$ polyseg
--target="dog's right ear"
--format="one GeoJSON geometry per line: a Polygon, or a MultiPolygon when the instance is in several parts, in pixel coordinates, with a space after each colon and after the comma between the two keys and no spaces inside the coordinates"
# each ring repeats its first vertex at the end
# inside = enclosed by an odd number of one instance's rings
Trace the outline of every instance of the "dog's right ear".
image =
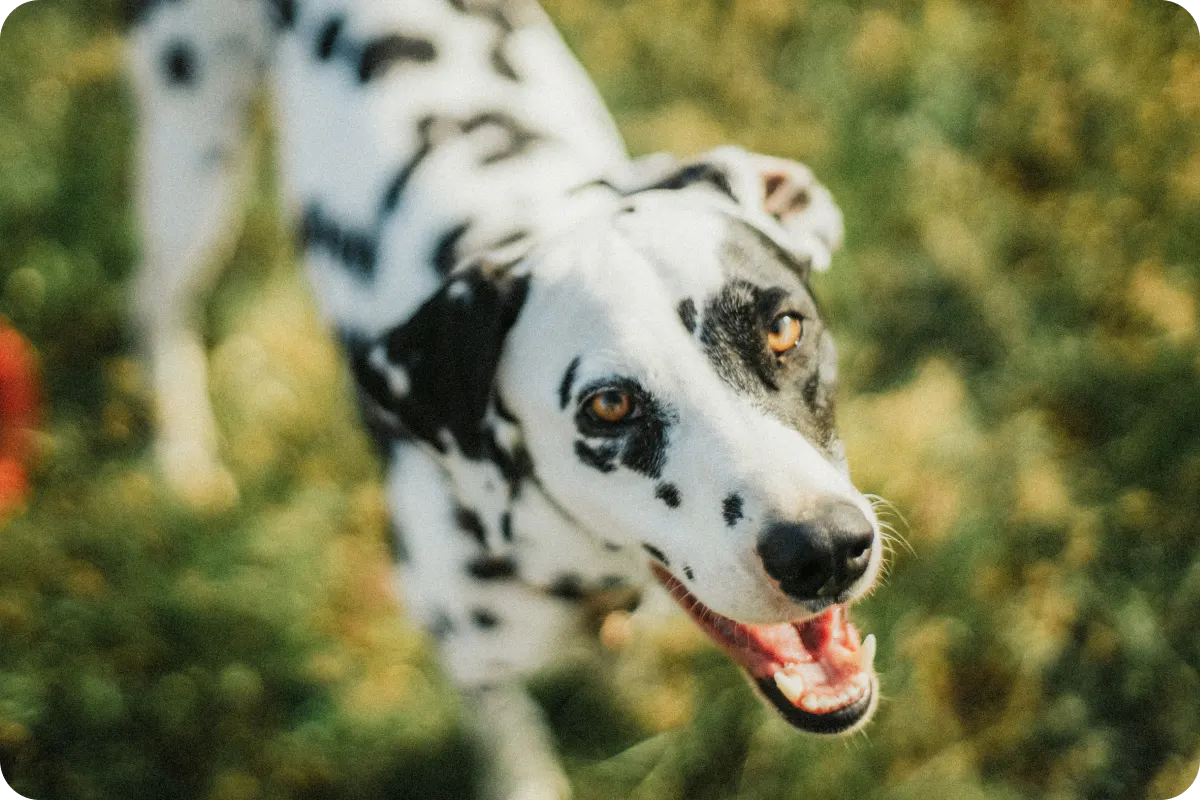
{"type": "Polygon", "coordinates": [[[842,214],[828,189],[818,181],[810,169],[799,162],[750,152],[738,147],[724,146],[706,152],[692,159],[680,161],[663,154],[647,156],[632,162],[624,174],[608,184],[625,195],[654,190],[678,190],[696,186],[707,188],[736,202],[750,219],[809,269],[820,272],[829,268],[833,255],[842,245],[844,231],[842,214]]]}
{"type": "Polygon", "coordinates": [[[490,458],[493,438],[487,427],[494,401],[495,377],[506,335],[515,322],[526,295],[529,277],[484,261],[462,267],[405,322],[370,343],[357,347],[351,364],[359,387],[376,421],[425,442],[443,454],[455,450],[470,459],[490,458]]]}

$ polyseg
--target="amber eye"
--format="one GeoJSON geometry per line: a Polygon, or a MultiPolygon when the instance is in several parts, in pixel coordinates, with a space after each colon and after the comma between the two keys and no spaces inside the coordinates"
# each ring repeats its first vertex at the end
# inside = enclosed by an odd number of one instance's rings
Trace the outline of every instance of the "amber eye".
{"type": "Polygon", "coordinates": [[[800,339],[803,331],[803,327],[801,319],[795,315],[788,313],[780,315],[774,319],[769,328],[768,335],[768,344],[772,351],[778,354],[782,354],[796,346],[800,339]]]}
{"type": "Polygon", "coordinates": [[[597,393],[589,401],[588,408],[592,416],[605,423],[615,423],[624,420],[633,411],[633,401],[628,391],[609,389],[597,393]]]}

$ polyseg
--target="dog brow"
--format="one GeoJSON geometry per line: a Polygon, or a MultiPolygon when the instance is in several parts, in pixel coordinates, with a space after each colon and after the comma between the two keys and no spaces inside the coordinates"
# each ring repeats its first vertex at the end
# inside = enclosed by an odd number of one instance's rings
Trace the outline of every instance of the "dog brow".
{"type": "Polygon", "coordinates": [[[560,408],[565,410],[570,400],[573,387],[577,371],[581,361],[581,357],[577,356],[570,363],[563,377],[563,379],[559,387],[559,392],[560,408]]]}

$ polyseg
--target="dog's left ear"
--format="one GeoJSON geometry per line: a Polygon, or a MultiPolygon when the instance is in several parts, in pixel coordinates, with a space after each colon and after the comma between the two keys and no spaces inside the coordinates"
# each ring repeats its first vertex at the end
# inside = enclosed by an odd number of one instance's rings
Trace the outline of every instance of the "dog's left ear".
{"type": "Polygon", "coordinates": [[[738,147],[727,146],[711,150],[691,160],[680,162],[660,154],[645,157],[633,163],[625,187],[627,193],[657,189],[680,189],[696,185],[704,185],[732,199],[780,245],[812,270],[823,271],[829,269],[833,254],[841,247],[844,231],[842,214],[828,189],[818,181],[808,167],[798,162],[750,152],[738,147]]]}
{"type": "Polygon", "coordinates": [[[358,348],[351,361],[360,390],[369,400],[377,417],[401,433],[420,439],[443,453],[455,448],[467,458],[477,459],[491,456],[492,439],[487,424],[494,397],[495,377],[506,335],[516,321],[527,292],[529,276],[515,274],[511,267],[498,267],[489,262],[477,262],[454,271],[442,288],[422,305],[410,319],[368,345],[358,348]]]}

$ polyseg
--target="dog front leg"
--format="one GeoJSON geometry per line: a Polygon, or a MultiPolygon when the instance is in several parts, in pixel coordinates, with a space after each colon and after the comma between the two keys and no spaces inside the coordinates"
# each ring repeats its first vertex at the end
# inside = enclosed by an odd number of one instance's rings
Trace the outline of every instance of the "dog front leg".
{"type": "Polygon", "coordinates": [[[147,4],[131,35],[129,65],[137,103],[136,181],[135,198],[143,252],[134,287],[134,309],[147,352],[158,419],[156,455],[169,485],[183,498],[197,503],[223,505],[236,498],[236,486],[218,459],[217,432],[209,399],[205,351],[199,330],[202,305],[220,266],[236,242],[253,158],[247,143],[251,102],[260,80],[267,41],[267,20],[258,5],[234,0],[190,0],[171,4],[147,4]]]}
{"type": "Polygon", "coordinates": [[[540,710],[522,686],[522,678],[561,659],[578,640],[578,615],[571,606],[519,580],[515,555],[487,548],[468,515],[457,504],[449,478],[429,454],[410,444],[396,443],[390,460],[387,479],[389,503],[399,537],[398,592],[408,613],[423,626],[435,642],[444,668],[463,696],[470,722],[489,760],[485,792],[489,800],[565,800],[571,793],[540,710]]]}
{"type": "Polygon", "coordinates": [[[489,800],[565,800],[571,796],[570,784],[562,770],[541,709],[518,681],[509,681],[492,686],[468,690],[464,693],[471,709],[470,721],[488,757],[489,772],[484,796],[489,800]]]}

